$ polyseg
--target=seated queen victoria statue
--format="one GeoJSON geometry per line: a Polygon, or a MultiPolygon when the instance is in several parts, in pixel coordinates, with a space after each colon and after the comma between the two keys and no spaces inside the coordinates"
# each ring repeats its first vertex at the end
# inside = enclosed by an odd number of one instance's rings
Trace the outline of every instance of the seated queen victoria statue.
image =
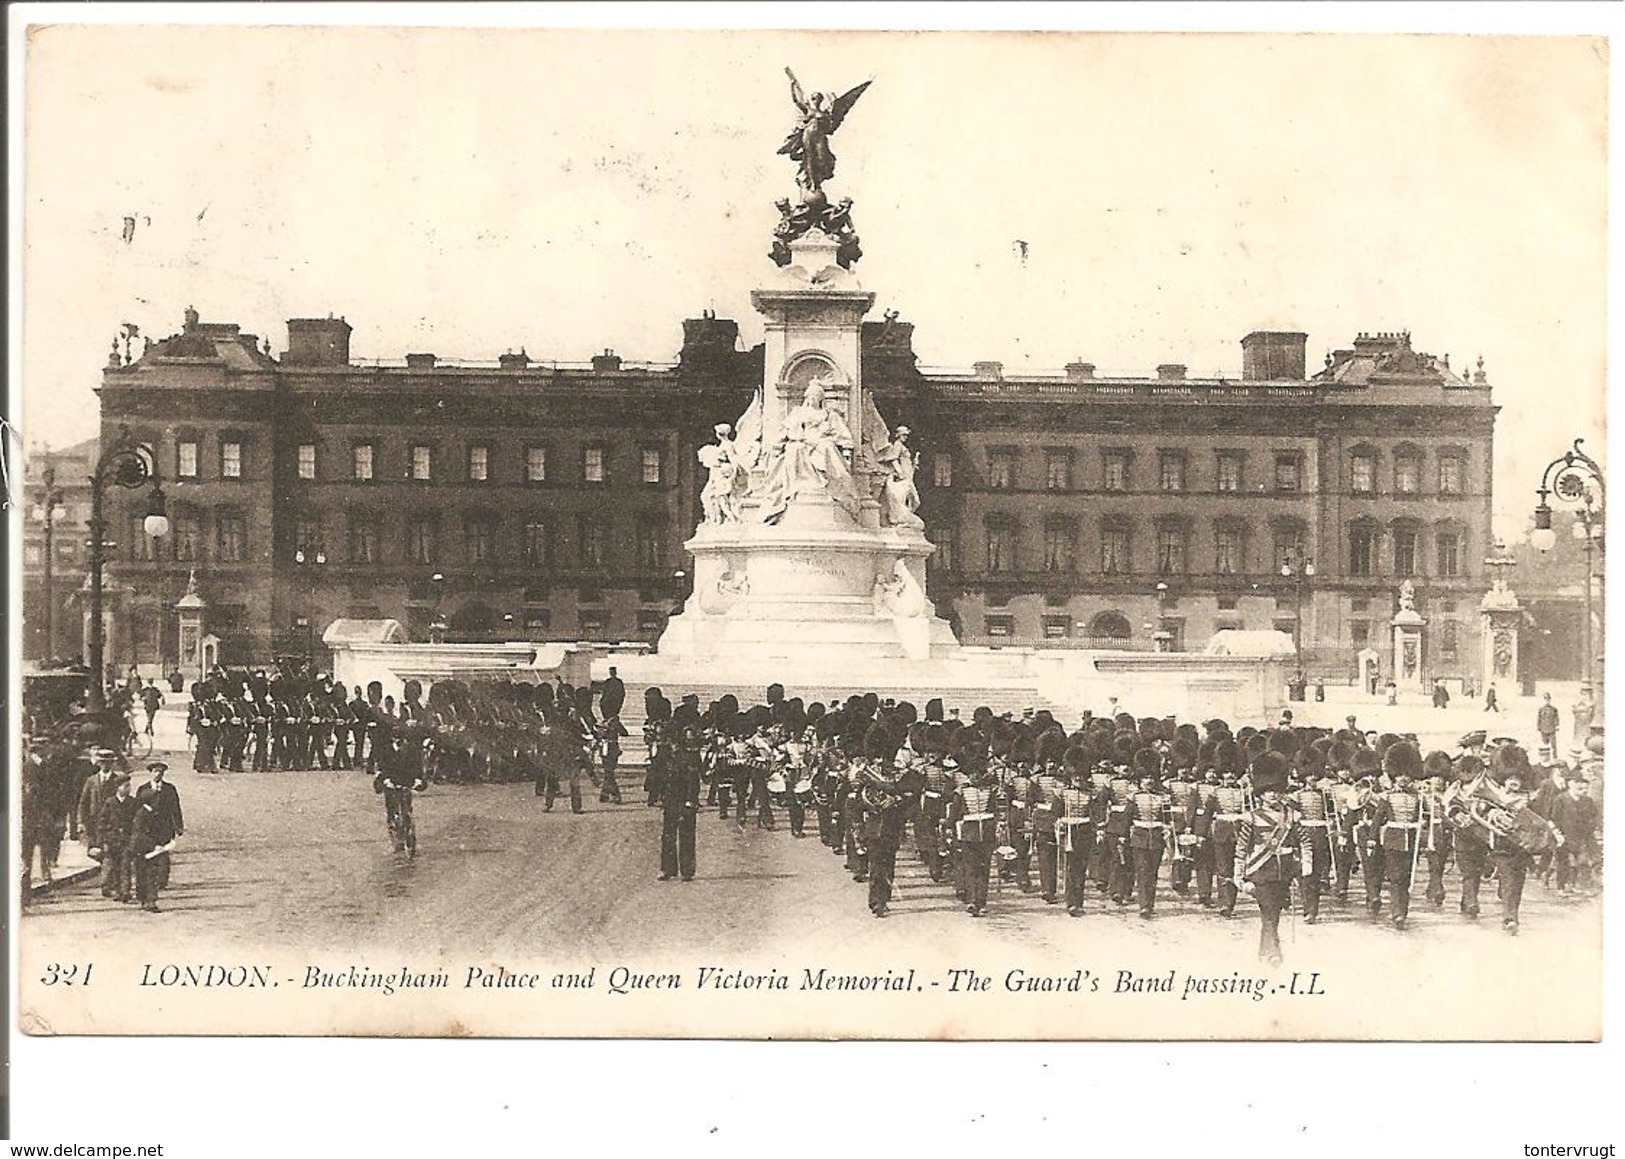
{"type": "Polygon", "coordinates": [[[824,492],[856,521],[860,516],[861,500],[853,481],[849,462],[856,441],[843,418],[835,411],[826,407],[824,379],[816,378],[808,383],[802,403],[788,412],[767,455],[759,509],[763,522],[775,524],[799,495],[824,492]]]}

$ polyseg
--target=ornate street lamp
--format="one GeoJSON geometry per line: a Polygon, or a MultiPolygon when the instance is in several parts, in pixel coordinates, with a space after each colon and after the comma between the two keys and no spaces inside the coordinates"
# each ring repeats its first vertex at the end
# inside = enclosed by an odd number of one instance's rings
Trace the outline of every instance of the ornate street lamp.
{"type": "Polygon", "coordinates": [[[1281,578],[1293,581],[1295,589],[1295,628],[1294,639],[1296,655],[1296,674],[1290,692],[1290,699],[1305,701],[1307,681],[1303,653],[1303,604],[1306,587],[1316,574],[1313,562],[1294,557],[1280,567],[1281,578]]]}
{"type": "Polygon", "coordinates": [[[1590,711],[1592,732],[1600,733],[1603,710],[1603,677],[1594,643],[1594,590],[1600,578],[1596,563],[1605,556],[1605,524],[1606,480],[1600,465],[1580,449],[1584,439],[1575,438],[1572,449],[1548,464],[1537,492],[1538,502],[1534,511],[1535,527],[1530,536],[1531,545],[1543,553],[1555,548],[1557,537],[1552,527],[1551,497],[1576,510],[1573,536],[1583,544],[1585,555],[1585,611],[1583,643],[1582,703],[1576,711],[1590,711]]]}
{"type": "Polygon", "coordinates": [[[44,663],[49,664],[56,656],[54,628],[55,601],[54,574],[54,523],[63,512],[61,504],[64,494],[55,487],[55,465],[51,464],[45,467],[42,473],[43,489],[39,503],[33,510],[33,519],[44,524],[45,533],[44,550],[44,584],[46,596],[44,612],[44,634],[45,638],[44,663]]]}
{"type": "Polygon", "coordinates": [[[121,427],[118,438],[101,453],[90,479],[92,504],[91,520],[90,565],[92,619],[90,643],[90,704],[93,711],[105,708],[105,638],[103,618],[103,569],[105,565],[106,532],[103,509],[105,487],[110,484],[132,490],[151,484],[142,531],[151,538],[160,538],[168,534],[170,527],[156,463],[150,451],[132,438],[127,427],[121,427]]]}
{"type": "Polygon", "coordinates": [[[304,653],[307,664],[314,661],[314,635],[313,624],[316,608],[315,594],[319,583],[319,569],[325,566],[327,559],[324,548],[319,544],[295,548],[294,561],[304,580],[306,614],[296,618],[296,627],[303,627],[305,640],[304,653]]]}

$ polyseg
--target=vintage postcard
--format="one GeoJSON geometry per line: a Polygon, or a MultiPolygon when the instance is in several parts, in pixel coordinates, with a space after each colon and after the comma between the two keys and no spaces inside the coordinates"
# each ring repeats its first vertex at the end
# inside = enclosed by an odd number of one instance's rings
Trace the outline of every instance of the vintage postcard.
{"type": "Polygon", "coordinates": [[[21,540],[18,1018],[24,1034],[1064,1040],[1596,1040],[1601,1036],[1607,42],[1592,37],[646,31],[151,25],[33,25],[24,50],[21,540]]]}

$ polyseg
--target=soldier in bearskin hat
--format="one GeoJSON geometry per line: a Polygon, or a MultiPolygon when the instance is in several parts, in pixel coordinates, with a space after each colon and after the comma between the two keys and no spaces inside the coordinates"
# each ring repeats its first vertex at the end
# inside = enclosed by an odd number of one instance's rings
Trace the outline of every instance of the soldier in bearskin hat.
{"type": "Polygon", "coordinates": [[[1381,891],[1386,886],[1392,901],[1392,925],[1403,930],[1408,920],[1410,887],[1420,850],[1421,798],[1414,784],[1422,772],[1421,756],[1415,746],[1406,741],[1397,741],[1386,747],[1383,758],[1384,773],[1392,783],[1392,788],[1373,797],[1371,821],[1382,850],[1383,871],[1374,896],[1368,887],[1368,911],[1374,919],[1380,911],[1381,891]]]}
{"type": "Polygon", "coordinates": [[[1224,739],[1215,744],[1214,759],[1218,782],[1209,795],[1205,806],[1217,882],[1219,913],[1226,918],[1233,916],[1240,884],[1233,875],[1238,827],[1245,809],[1246,795],[1240,784],[1241,766],[1241,747],[1236,740],[1224,739]]]}
{"type": "Polygon", "coordinates": [[[1065,787],[1064,759],[1067,746],[1065,733],[1057,726],[1041,733],[1036,746],[1035,757],[1038,768],[1030,798],[1030,830],[1033,855],[1037,862],[1040,893],[1047,904],[1057,903],[1060,885],[1057,823],[1061,815],[1061,795],[1065,787]]]}
{"type": "Polygon", "coordinates": [[[1171,800],[1162,787],[1161,776],[1162,759],[1154,749],[1144,748],[1136,753],[1134,763],[1137,785],[1129,800],[1127,815],[1134,876],[1134,890],[1141,918],[1149,920],[1154,914],[1158,876],[1170,836],[1171,800]]]}
{"type": "Polygon", "coordinates": [[[996,830],[995,803],[996,781],[985,760],[975,747],[965,744],[957,756],[968,781],[957,790],[949,806],[948,818],[955,835],[955,862],[959,873],[960,895],[972,917],[980,917],[985,912],[996,830]]]}
{"type": "Polygon", "coordinates": [[[1423,814],[1422,849],[1427,862],[1428,876],[1426,899],[1433,908],[1442,908],[1446,895],[1444,880],[1453,852],[1452,830],[1445,817],[1445,796],[1453,780],[1451,758],[1444,751],[1435,751],[1428,754],[1423,763],[1422,810],[1423,814]]]}
{"type": "Polygon", "coordinates": [[[1090,790],[1087,781],[1091,758],[1089,749],[1073,746],[1064,752],[1064,786],[1059,795],[1057,826],[1057,852],[1064,881],[1064,901],[1068,914],[1073,917],[1082,916],[1087,866],[1094,841],[1097,794],[1090,790]]]}
{"type": "Polygon", "coordinates": [[[922,744],[925,761],[920,799],[914,822],[916,851],[932,882],[945,880],[948,852],[945,847],[945,826],[948,802],[955,789],[952,779],[954,766],[947,756],[948,732],[940,723],[928,723],[922,735],[922,744]]]}
{"type": "Polygon", "coordinates": [[[1321,896],[1330,886],[1335,854],[1332,832],[1332,818],[1335,812],[1324,760],[1320,750],[1311,746],[1297,751],[1297,767],[1302,782],[1290,792],[1290,797],[1302,825],[1309,866],[1301,880],[1302,905],[1306,924],[1318,923],[1321,896]]]}
{"type": "Polygon", "coordinates": [[[1301,872],[1304,858],[1302,829],[1284,799],[1287,789],[1287,762],[1279,753],[1265,752],[1255,760],[1250,774],[1254,805],[1237,824],[1231,874],[1258,902],[1261,920],[1260,957],[1272,966],[1282,963],[1279,918],[1289,904],[1291,880],[1301,872]]]}
{"type": "Polygon", "coordinates": [[[1166,789],[1170,802],[1170,828],[1173,859],[1170,877],[1171,887],[1176,894],[1186,895],[1195,872],[1200,842],[1194,830],[1201,801],[1200,787],[1195,777],[1198,746],[1192,726],[1182,725],[1177,728],[1167,756],[1169,775],[1166,789]]]}

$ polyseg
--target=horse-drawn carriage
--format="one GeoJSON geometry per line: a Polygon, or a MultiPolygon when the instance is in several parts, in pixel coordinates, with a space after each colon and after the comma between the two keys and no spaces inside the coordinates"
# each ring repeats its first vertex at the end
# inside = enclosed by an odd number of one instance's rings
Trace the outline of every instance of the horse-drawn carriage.
{"type": "Polygon", "coordinates": [[[125,758],[141,758],[151,753],[152,738],[134,724],[134,691],[118,689],[101,710],[90,707],[90,672],[82,667],[24,672],[22,687],[22,703],[25,731],[32,741],[48,741],[81,749],[88,747],[109,747],[125,758]]]}

